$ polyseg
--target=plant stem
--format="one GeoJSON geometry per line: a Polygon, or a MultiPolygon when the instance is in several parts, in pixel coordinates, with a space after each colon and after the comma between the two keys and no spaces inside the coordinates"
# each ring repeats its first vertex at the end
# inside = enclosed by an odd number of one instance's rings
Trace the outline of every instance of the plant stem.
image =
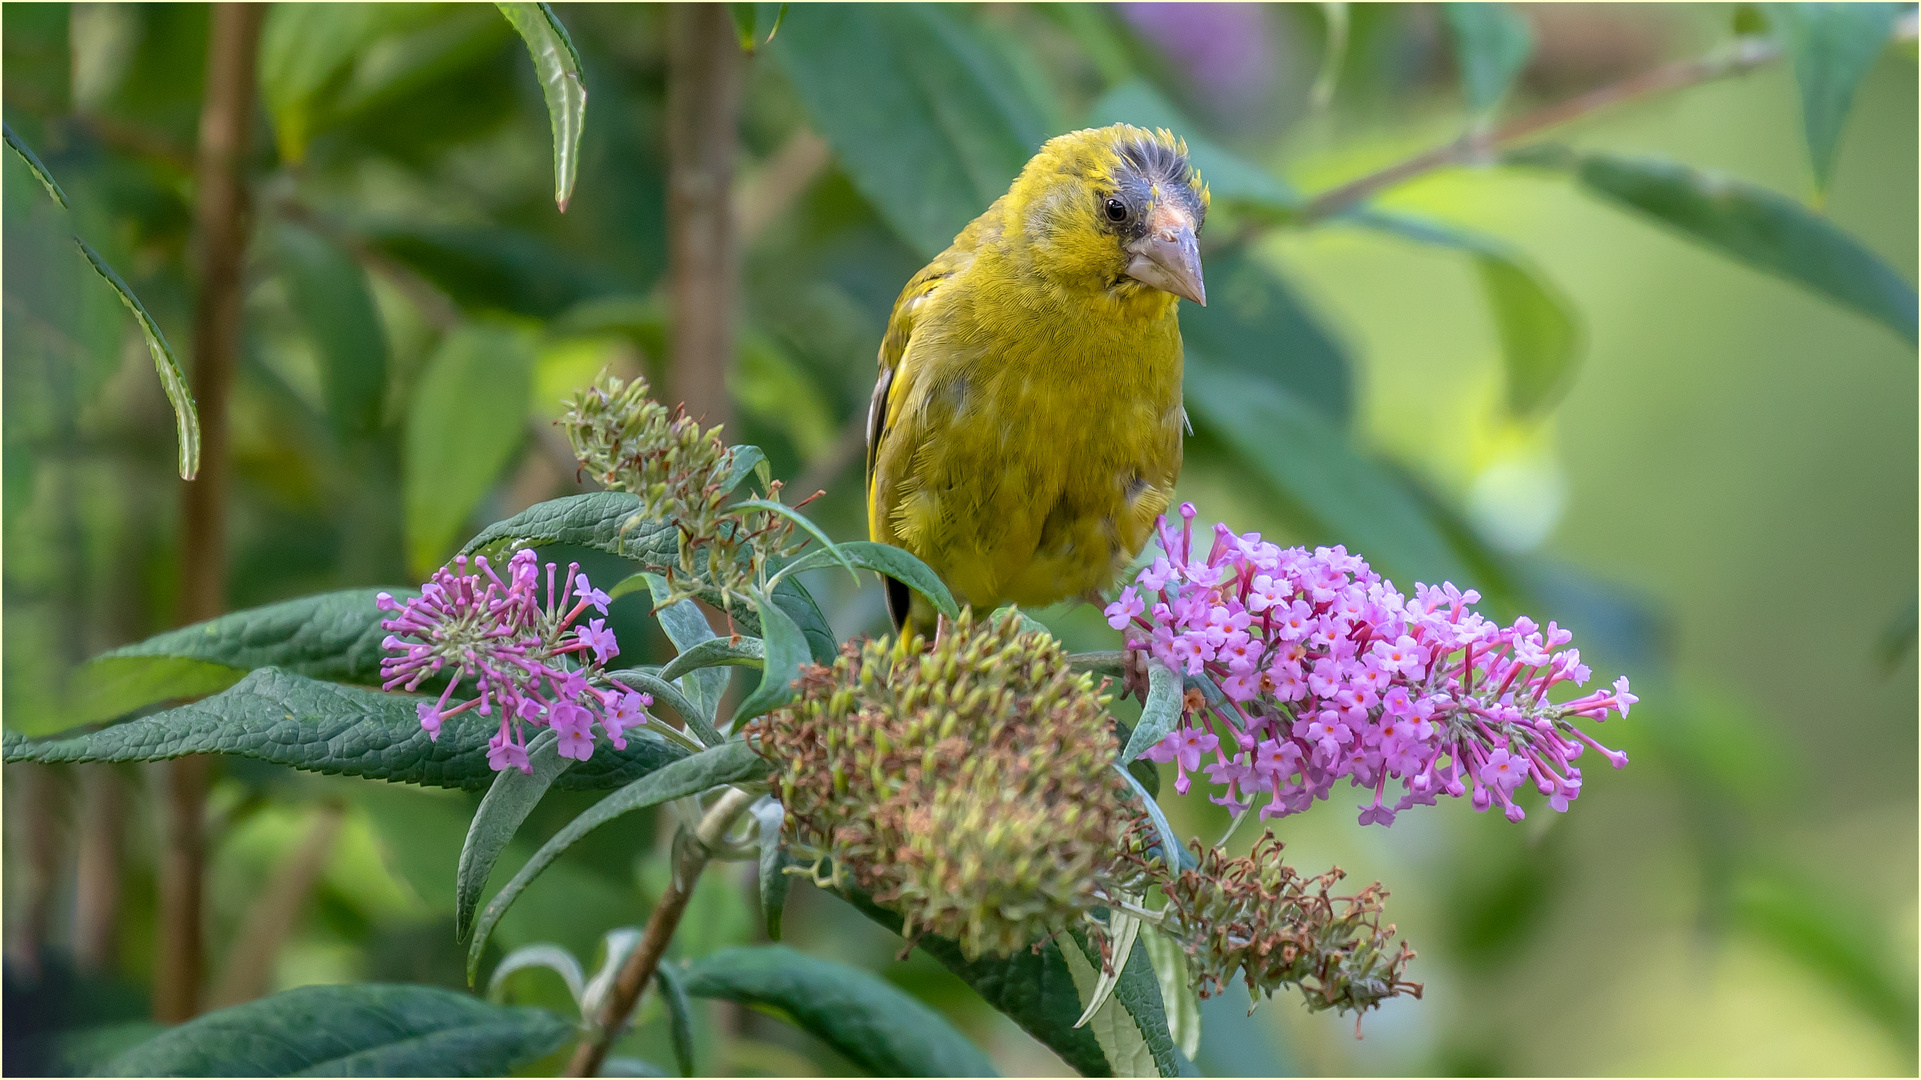
{"type": "Polygon", "coordinates": [[[640,941],[621,968],[612,993],[597,1019],[595,1033],[581,1042],[565,1075],[575,1077],[596,1076],[612,1045],[626,1025],[643,989],[652,979],[684,913],[700,874],[736,818],[757,798],[753,793],[732,787],[708,809],[687,844],[679,851],[666,894],[653,910],[640,941]]]}
{"type": "Polygon", "coordinates": [[[725,423],[732,417],[725,375],[733,344],[733,316],[739,263],[733,210],[733,163],[738,151],[737,125],[742,89],[742,56],[730,15],[723,5],[679,3],[667,7],[668,79],[666,107],[668,155],[667,213],[671,310],[669,389],[685,403],[688,414],[710,425],[725,423]]]}
{"type": "MultiPolygon", "coordinates": [[[[223,611],[226,568],[226,499],[229,468],[227,402],[239,342],[243,295],[241,275],[248,233],[245,169],[251,142],[257,45],[265,7],[231,2],[213,7],[197,158],[195,222],[198,285],[193,330],[193,387],[202,425],[202,465],[198,478],[182,488],[181,577],[181,622],[194,624],[223,611]]],[[[203,755],[169,761],[166,767],[167,845],[161,862],[154,996],[155,1017],[164,1023],[178,1023],[196,1014],[204,960],[203,940],[204,810],[209,762],[203,755]]]]}

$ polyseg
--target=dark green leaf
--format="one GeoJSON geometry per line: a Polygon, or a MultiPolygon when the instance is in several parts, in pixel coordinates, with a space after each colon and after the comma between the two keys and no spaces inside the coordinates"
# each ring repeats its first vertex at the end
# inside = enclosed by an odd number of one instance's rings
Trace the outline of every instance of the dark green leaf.
{"type": "Polygon", "coordinates": [[[745,53],[752,55],[772,40],[786,17],[788,4],[784,3],[758,3],[732,2],[728,6],[741,48],[745,53]]]}
{"type": "Polygon", "coordinates": [[[758,468],[765,472],[766,458],[764,453],[758,446],[748,445],[736,445],[729,448],[729,456],[730,471],[722,486],[722,493],[731,493],[753,471],[758,468]]]}
{"type": "Polygon", "coordinates": [[[544,845],[489,902],[478,919],[468,955],[468,977],[471,985],[490,933],[526,887],[560,855],[589,832],[618,816],[702,792],[719,785],[766,779],[770,769],[745,741],[727,742],[673,762],[613,792],[574,819],[544,845]]]}
{"type": "Polygon", "coordinates": [[[310,139],[320,125],[321,94],[344,75],[353,61],[385,27],[378,4],[279,4],[268,10],[260,35],[258,75],[261,95],[273,124],[280,158],[291,165],[300,163],[310,139]]]}
{"type": "MultiPolygon", "coordinates": [[[[678,536],[672,524],[639,518],[640,500],[630,493],[604,491],[552,500],[534,505],[511,518],[489,526],[463,546],[463,553],[502,554],[521,546],[567,544],[590,547],[634,560],[650,571],[664,574],[677,560],[678,536]]],[[[838,653],[838,642],[810,594],[795,581],[786,577],[773,590],[774,603],[800,628],[814,661],[829,664],[838,653]]],[[[740,608],[729,613],[747,633],[761,634],[760,616],[751,608],[740,608]]],[[[720,596],[709,589],[700,598],[719,606],[720,596]]]]}
{"type": "Polygon", "coordinates": [[[1567,300],[1507,244],[1493,237],[1422,218],[1366,208],[1343,216],[1341,220],[1418,242],[1468,252],[1475,259],[1503,349],[1510,411],[1521,417],[1535,416],[1554,403],[1570,383],[1578,353],[1579,333],[1567,300]]]}
{"type": "Polygon", "coordinates": [[[1240,203],[1264,210],[1283,213],[1300,206],[1300,195],[1287,183],[1207,139],[1197,126],[1145,80],[1135,77],[1110,90],[1090,107],[1087,122],[1088,127],[1124,123],[1151,129],[1166,128],[1186,141],[1189,160],[1206,182],[1212,200],[1240,203]]]}
{"type": "Polygon", "coordinates": [[[1166,861],[1184,868],[1191,868],[1198,864],[1196,857],[1181,843],[1155,797],[1130,768],[1122,768],[1118,762],[1113,766],[1126,780],[1142,802],[1143,806],[1156,830],[1163,856],[1166,861]]]}
{"type": "MultiPolygon", "coordinates": [[[[704,612],[691,600],[681,600],[656,609],[655,615],[671,643],[683,653],[716,638],[704,612]]],[[[702,668],[681,679],[690,699],[711,727],[731,674],[718,669],[702,668]]],[[[666,579],[657,574],[643,572],[641,576],[656,605],[660,605],[670,592],[666,579]]]]}
{"type": "Polygon", "coordinates": [[[1915,290],[1897,272],[1851,236],[1794,201],[1754,185],[1706,174],[1678,164],[1592,153],[1581,161],[1577,177],[1591,191],[1637,210],[1755,268],[1805,286],[1890,327],[1910,345],[1917,344],[1917,302],[1915,290]]]}
{"type": "Polygon", "coordinates": [[[76,236],[75,243],[97,273],[109,283],[139,324],[163,387],[175,414],[178,455],[178,472],[183,479],[190,480],[197,474],[200,456],[200,426],[192,393],[173,353],[158,325],[129,287],[86,241],[76,236]]]}
{"type": "Polygon", "coordinates": [[[414,394],[407,422],[404,458],[404,498],[409,566],[423,577],[441,562],[464,525],[524,439],[535,356],[525,336],[503,329],[469,325],[451,332],[431,359],[414,394]]]}
{"type": "Polygon", "coordinates": [[[840,552],[838,547],[822,529],[797,509],[775,501],[762,499],[746,499],[732,505],[730,510],[756,509],[783,517],[797,525],[820,545],[820,550],[831,556],[850,573],[858,587],[858,575],[853,564],[840,552]]]}
{"type": "Polygon", "coordinates": [[[744,666],[758,669],[763,667],[765,651],[760,639],[742,636],[738,642],[714,637],[683,650],[659,671],[659,676],[664,679],[676,679],[689,672],[725,666],[744,666]]]}
{"type": "Polygon", "coordinates": [[[1184,306],[1179,319],[1186,355],[1275,382],[1340,426],[1346,423],[1352,411],[1352,378],[1346,349],[1319,322],[1312,312],[1270,268],[1249,257],[1243,248],[1209,253],[1205,270],[1210,301],[1207,307],[1184,306]]]}
{"type": "Polygon", "coordinates": [[[671,1043],[680,1075],[687,1078],[694,1075],[694,1048],[691,1005],[682,977],[674,964],[663,962],[656,967],[656,982],[670,1021],[669,1031],[671,1043]]]}
{"type": "Polygon", "coordinates": [[[501,853],[559,775],[575,762],[558,754],[556,733],[550,729],[542,731],[527,745],[531,774],[511,768],[498,773],[472,820],[462,848],[456,876],[456,940],[464,940],[471,927],[481,894],[501,853]]]}
{"type": "Polygon", "coordinates": [[[1471,111],[1478,114],[1488,111],[1506,94],[1514,79],[1525,65],[1534,48],[1533,34],[1525,19],[1509,5],[1502,3],[1449,3],[1444,5],[1447,25],[1452,34],[1463,90],[1471,111]]]}
{"type": "MultiPolygon", "coordinates": [[[[62,727],[107,721],[164,701],[202,696],[229,688],[251,670],[270,666],[313,678],[360,684],[378,684],[383,638],[376,598],[381,590],[357,589],[315,595],[237,612],[172,631],[105,653],[79,668],[70,679],[69,706],[62,727]]],[[[388,590],[402,600],[415,594],[410,589],[388,590]]]]}
{"type": "Polygon", "coordinates": [[[700,708],[686,698],[675,684],[661,679],[653,673],[638,668],[616,670],[610,673],[615,679],[625,685],[653,696],[655,706],[666,705],[699,737],[704,745],[713,745],[722,740],[710,722],[703,717],[700,708]]]}
{"type": "Polygon", "coordinates": [[[822,1039],[848,1060],[877,1076],[998,1076],[989,1060],[936,1012],[884,980],[859,969],[815,958],[778,945],[724,949],[690,966],[685,980],[690,995],[777,1009],[798,1026],[822,1039]]]}
{"type": "MultiPolygon", "coordinates": [[[[965,959],[956,941],[923,933],[915,939],[915,946],[928,953],[973,988],[983,999],[1061,1057],[1068,1066],[1088,1077],[1110,1076],[1113,1072],[1093,1032],[1073,1026],[1082,1009],[1071,971],[1057,943],[1051,939],[1040,943],[1040,950],[1018,949],[1006,956],[985,955],[973,961],[965,959]]],[[[865,915],[896,934],[903,924],[899,915],[876,905],[865,895],[850,889],[841,895],[865,915]]]]}
{"type": "Polygon", "coordinates": [[[575,184],[587,96],[580,57],[566,31],[547,3],[495,3],[525,42],[541,83],[552,130],[556,204],[564,214],[575,184]]]}
{"type": "MultiPolygon", "coordinates": [[[[496,732],[477,717],[447,723],[436,742],[419,725],[416,706],[423,699],[314,680],[269,667],[255,670],[231,688],[199,702],[120,723],[89,734],[32,741],[9,733],[4,742],[5,761],[155,761],[193,754],[233,754],[304,770],[479,791],[496,777],[486,760],[488,739],[496,732]]],[[[574,764],[555,785],[567,790],[603,790],[621,785],[685,757],[685,753],[642,731],[629,737],[626,751],[601,746],[589,761],[574,764]]]]}
{"type": "Polygon", "coordinates": [[[64,209],[69,205],[66,195],[34,152],[14,131],[11,126],[0,122],[0,131],[4,136],[4,140],[22,159],[50,197],[64,209]]]}
{"type": "Polygon", "coordinates": [[[279,230],[278,261],[292,304],[320,351],[322,383],[329,419],[342,441],[368,436],[380,427],[386,387],[387,355],[385,331],[362,268],[344,253],[311,232],[290,225],[279,230]]]}
{"type": "Polygon", "coordinates": [[[1469,581],[1465,568],[1443,535],[1412,495],[1384,470],[1355,450],[1339,430],[1288,392],[1267,381],[1240,375],[1190,354],[1185,367],[1186,403],[1197,425],[1217,434],[1277,490],[1320,542],[1341,543],[1364,555],[1382,575],[1408,582],[1469,581]]]}
{"type": "Polygon", "coordinates": [[[500,311],[543,319],[553,318],[588,299],[617,291],[620,283],[590,263],[562,251],[540,236],[499,227],[452,226],[418,222],[395,222],[369,231],[374,246],[430,280],[466,312],[500,311]]]}
{"type": "Polygon", "coordinates": [[[762,798],[751,808],[757,820],[757,837],[759,848],[758,885],[761,907],[768,937],[776,941],[780,940],[784,907],[791,879],[784,871],[792,861],[780,842],[785,811],[779,802],[771,798],[762,798]]]}
{"type": "Polygon", "coordinates": [[[944,250],[958,232],[1003,194],[1045,136],[1035,112],[999,74],[986,49],[961,22],[959,13],[933,5],[812,5],[771,47],[816,128],[834,148],[849,178],[889,226],[926,258],[944,250]]]}
{"type": "Polygon", "coordinates": [[[555,1051],[573,1034],[574,1024],[545,1010],[497,1006],[453,990],[415,985],[353,984],[303,987],[198,1017],[120,1055],[109,1064],[103,1075],[133,1076],[495,1076],[555,1051]]]}
{"type": "Polygon", "coordinates": [[[793,697],[792,683],[800,677],[800,667],[810,659],[808,643],[787,613],[763,596],[756,594],[753,601],[761,620],[765,653],[762,676],[758,686],[739,706],[730,722],[735,727],[784,704],[793,697]]]}
{"type": "Polygon", "coordinates": [[[1122,764],[1131,763],[1160,742],[1174,729],[1183,714],[1183,689],[1181,676],[1158,659],[1149,659],[1149,690],[1140,717],[1120,757],[1122,764]]]}
{"type": "Polygon", "coordinates": [[[1831,175],[1834,159],[1857,88],[1878,59],[1890,37],[1893,23],[1905,5],[1893,3],[1781,3],[1768,5],[1769,18],[1788,55],[1798,83],[1805,135],[1818,188],[1826,188],[1831,175]]]}
{"type": "MultiPolygon", "coordinates": [[[[1155,973],[1144,949],[1130,949],[1110,997],[1089,1023],[1117,1075],[1196,1075],[1173,1044],[1155,973]]],[[[1070,935],[1080,962],[1062,946],[1071,971],[1076,975],[1077,999],[1087,1003],[1100,971],[1101,953],[1085,935],[1077,930],[1070,935]]]]}
{"type": "MultiPolygon", "coordinates": [[[[950,592],[936,574],[919,559],[903,549],[874,541],[850,541],[838,545],[839,554],[854,566],[878,572],[899,581],[923,595],[940,613],[958,618],[959,609],[950,592]]],[[[830,553],[822,549],[806,553],[787,568],[787,573],[796,573],[840,562],[830,553]]]]}

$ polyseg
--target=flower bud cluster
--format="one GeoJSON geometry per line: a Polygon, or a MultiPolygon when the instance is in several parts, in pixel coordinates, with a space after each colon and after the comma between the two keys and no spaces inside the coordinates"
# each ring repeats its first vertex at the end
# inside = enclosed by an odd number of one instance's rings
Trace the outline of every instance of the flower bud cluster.
{"type": "Polygon", "coordinates": [[[981,624],[965,613],[929,643],[921,638],[848,644],[832,667],[806,670],[795,703],[757,722],[760,751],[777,770],[772,781],[786,810],[789,850],[839,883],[848,878],[882,905],[903,915],[905,936],[928,932],[957,940],[966,957],[1008,953],[1082,921],[1098,901],[1098,885],[1139,814],[1127,806],[1128,788],[1112,766],[1118,748],[1100,695],[1086,674],[1072,674],[1060,644],[1044,633],[1022,633],[1017,614],[981,624]]]}
{"type": "Polygon", "coordinates": [[[544,580],[533,549],[524,549],[513,555],[504,581],[484,557],[477,557],[469,574],[467,556],[456,557],[453,571],[443,567],[421,588],[421,596],[401,602],[384,591],[377,596],[378,609],[394,614],[380,625],[390,632],[382,647],[396,653],[381,660],[383,689],[415,691],[427,680],[451,668],[453,674],[437,701],[418,705],[419,722],[435,741],[445,721],[471,710],[483,717],[499,717],[499,730],[489,743],[488,763],[497,771],[512,767],[531,773],[523,728],[553,727],[561,756],[585,761],[594,751],[596,725],[617,749],[626,747],[624,732],[647,721],[652,697],[617,685],[596,685],[605,662],[618,654],[618,646],[603,617],[579,622],[590,606],[605,616],[610,599],[571,563],[556,587],[557,564],[546,563],[544,580]],[[454,705],[452,696],[466,679],[473,679],[478,696],[454,705]]]}
{"type": "Polygon", "coordinates": [[[1202,997],[1219,992],[1240,971],[1255,1003],[1287,986],[1299,987],[1310,1010],[1364,1011],[1402,993],[1420,997],[1422,986],[1401,978],[1415,952],[1403,941],[1395,948],[1395,927],[1378,922],[1387,892],[1376,882],[1349,896],[1334,896],[1330,890],[1346,875],[1337,867],[1314,877],[1303,877],[1283,862],[1281,842],[1266,831],[1247,857],[1229,858],[1219,848],[1197,849],[1200,866],[1169,875],[1158,859],[1152,864],[1168,902],[1161,928],[1184,945],[1202,997]]]}
{"type": "MultiPolygon", "coordinates": [[[[772,557],[786,557],[796,545],[792,521],[763,509],[734,510],[729,503],[738,480],[735,452],[723,443],[720,426],[705,429],[680,406],[670,409],[647,396],[648,383],[640,376],[629,382],[604,374],[593,385],[575,394],[560,422],[583,469],[605,488],[637,494],[642,504],[633,521],[672,522],[678,530],[677,560],[668,575],[673,600],[700,593],[710,585],[724,605],[745,596],[772,557]]],[[[779,481],[770,482],[768,498],[778,498],[779,481]]]]}

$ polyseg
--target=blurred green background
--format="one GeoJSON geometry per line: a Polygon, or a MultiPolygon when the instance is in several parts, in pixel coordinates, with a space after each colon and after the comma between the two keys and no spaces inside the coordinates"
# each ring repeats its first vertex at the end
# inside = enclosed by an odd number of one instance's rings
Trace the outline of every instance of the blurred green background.
{"type": "MultiPolygon", "coordinates": [[[[1317,410],[1339,450],[1304,467],[1361,481],[1328,497],[1201,406],[1181,487],[1203,516],[1294,542],[1348,542],[1407,585],[1449,573],[1496,604],[1567,624],[1599,677],[1626,671],[1644,700],[1610,735],[1634,764],[1591,776],[1577,810],[1512,824],[1456,804],[1403,815],[1392,830],[1358,828],[1343,798],[1275,826],[1298,866],[1384,882],[1427,996],[1391,1002],[1361,1029],[1281,997],[1247,1016],[1239,989],[1205,1003],[1201,1068],[1213,1074],[1912,1074],[1916,1067],[1917,800],[1914,623],[1917,402],[1915,348],[1885,327],[1595,199],[1559,175],[1493,165],[1444,169],[1384,192],[1376,204],[1500,240],[1574,311],[1581,345],[1565,397],[1537,416],[1508,411],[1501,336],[1470,257],[1340,222],[1272,227],[1216,187],[1208,323],[1183,310],[1191,350],[1233,380],[1274,384],[1317,410]]],[[[555,213],[548,119],[526,50],[491,5],[276,5],[263,38],[242,364],[235,388],[230,606],[238,608],[325,589],[412,581],[482,524],[580,486],[553,421],[562,396],[606,366],[673,392],[666,356],[663,10],[650,6],[561,4],[590,92],[578,185],[566,215],[555,213]],[[468,464],[458,484],[414,480],[430,456],[468,464]]],[[[1434,5],[1355,5],[1331,103],[1313,100],[1328,41],[1326,5],[958,6],[905,14],[796,4],[773,41],[746,60],[735,202],[744,252],[729,436],[761,446],[832,536],[863,536],[859,438],[879,337],[898,287],[922,264],[940,176],[912,148],[966,143],[981,110],[1029,142],[1160,99],[1187,135],[1298,191],[1319,192],[1454,138],[1468,121],[1444,18],[1434,5]],[[893,69],[928,127],[857,145],[861,115],[822,113],[822,58],[871,28],[903,58],[954,58],[893,69]]],[[[66,239],[78,231],[119,269],[190,364],[192,160],[208,25],[202,5],[11,4],[4,9],[4,115],[64,186],[73,210],[60,212],[14,155],[5,163],[4,706],[8,730],[43,735],[70,724],[68,672],[88,656],[172,626],[178,519],[172,421],[137,329],[66,239]]],[[[228,759],[211,802],[210,999],[351,979],[464,983],[450,924],[454,859],[477,797],[316,777],[228,759]],[[233,943],[266,906],[290,894],[298,914],[250,974],[233,943]]],[[[7,1034],[71,1049],[142,1032],[154,944],[155,794],[143,769],[6,767],[7,1034]]],[[[1556,142],[1715,169],[1812,204],[1912,282],[1917,272],[1916,66],[1911,42],[1885,51],[1862,82],[1825,195],[1817,195],[1786,64],[1611,108],[1553,133],[1556,142]]],[[[1516,115],[1728,42],[1746,10],[1709,5],[1521,5],[1537,45],[1503,109],[1516,115]]],[[[532,887],[498,932],[502,947],[557,940],[588,960],[603,930],[641,922],[664,869],[651,814],[597,832],[532,887]]],[[[869,965],[948,1011],[1010,1073],[1059,1073],[1062,1064],[937,967],[804,884],[785,917],[796,947],[869,965]]],[[[768,1017],[717,1004],[700,1031],[705,1071],[772,1075],[844,1072],[844,1061],[768,1017]]],[[[676,948],[691,956],[758,935],[751,868],[710,875],[676,948]]],[[[881,631],[880,593],[822,571],[809,582],[838,632],[881,631]]],[[[1095,611],[1041,613],[1074,648],[1114,647],[1095,611]]],[[[533,819],[506,872],[586,802],[556,794],[533,819]]],[[[634,598],[615,623],[636,661],[663,653],[634,598]]],[[[989,154],[968,160],[977,213],[1013,176],[989,154]]],[[[1169,806],[1177,827],[1206,836],[1225,819],[1199,797],[1169,806]]],[[[527,973],[510,987],[521,1000],[564,1003],[558,980],[527,973]]],[[[644,1012],[635,1051],[662,1046],[664,1025],[644,1012]]]]}

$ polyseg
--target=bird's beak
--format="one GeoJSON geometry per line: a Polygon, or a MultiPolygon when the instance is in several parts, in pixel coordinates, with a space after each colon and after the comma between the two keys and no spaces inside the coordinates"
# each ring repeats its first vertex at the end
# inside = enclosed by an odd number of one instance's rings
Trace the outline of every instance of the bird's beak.
{"type": "Polygon", "coordinates": [[[1132,257],[1125,271],[1126,275],[1145,284],[1171,293],[1205,307],[1206,298],[1194,222],[1184,211],[1163,201],[1151,208],[1147,221],[1147,235],[1127,246],[1132,257]]]}

